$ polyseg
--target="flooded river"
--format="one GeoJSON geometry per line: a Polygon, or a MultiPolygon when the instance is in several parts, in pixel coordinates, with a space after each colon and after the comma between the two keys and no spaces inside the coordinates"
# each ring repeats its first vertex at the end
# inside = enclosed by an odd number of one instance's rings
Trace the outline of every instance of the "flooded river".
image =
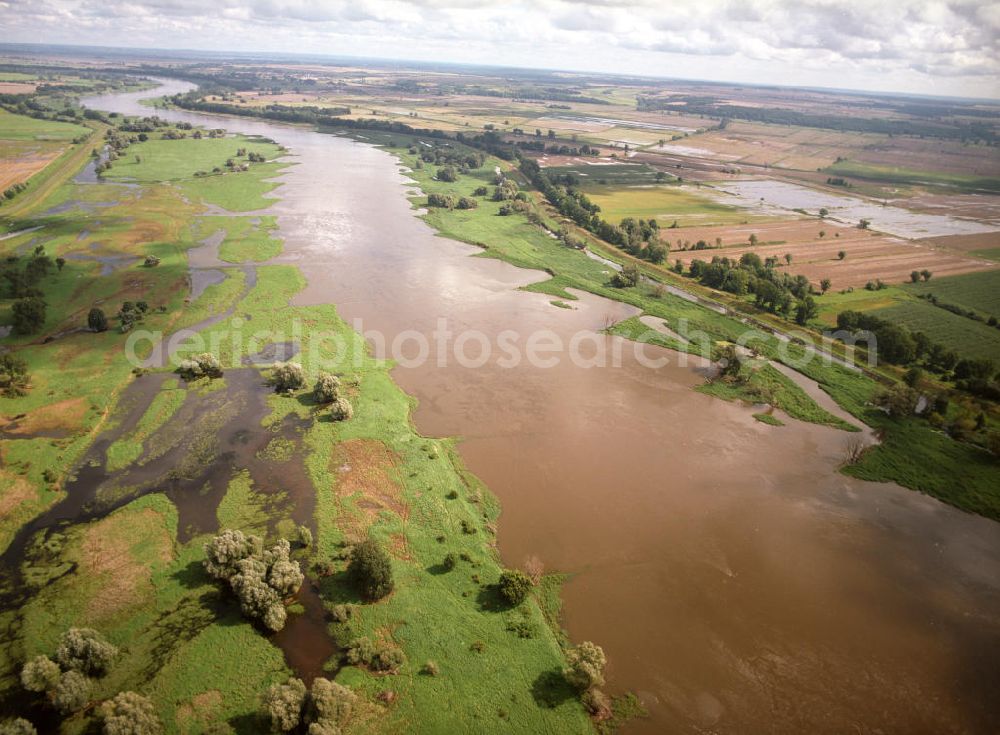
{"type": "MultiPolygon", "coordinates": [[[[695,365],[648,369],[626,351],[621,368],[503,366],[495,359],[478,368],[427,364],[393,371],[398,384],[420,401],[414,420],[424,434],[463,437],[461,456],[501,499],[500,550],[509,566],[537,556],[548,570],[574,574],[565,589],[565,624],[574,640],[594,640],[606,648],[611,691],[636,690],[651,716],[626,728],[633,733],[768,732],[995,732],[1000,713],[1000,526],[896,486],[859,482],[838,474],[845,433],[788,419],[782,428],[754,421],[751,408],[715,400],[690,389],[702,381],[695,365]]],[[[546,296],[516,290],[547,276],[474,255],[478,249],[439,237],[416,216],[406,198],[408,181],[391,155],[367,144],[292,127],[171,110],[159,116],[273,138],[292,153],[273,207],[286,249],[279,261],[297,264],[309,281],[297,304],[334,303],[343,317],[392,338],[408,329],[430,333],[442,317],[454,332],[473,327],[492,339],[506,330],[547,330],[566,339],[584,330],[606,348],[620,344],[595,332],[636,312],[628,306],[583,294],[571,309],[556,308],[546,296]]],[[[143,116],[151,111],[137,102],[146,92],[87,100],[95,108],[143,116]]],[[[186,83],[168,82],[164,93],[191,88],[186,83]]]]}

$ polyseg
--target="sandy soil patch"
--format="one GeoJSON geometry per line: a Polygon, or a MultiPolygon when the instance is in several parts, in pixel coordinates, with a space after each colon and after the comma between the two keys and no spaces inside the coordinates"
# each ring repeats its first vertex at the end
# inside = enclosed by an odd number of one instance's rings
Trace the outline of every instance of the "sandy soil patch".
{"type": "Polygon", "coordinates": [[[37,84],[25,82],[0,82],[0,94],[32,94],[37,88],[37,84]]]}
{"type": "Polygon", "coordinates": [[[135,557],[140,546],[142,551],[156,561],[167,563],[173,558],[172,539],[163,524],[162,514],[148,508],[138,512],[117,513],[90,526],[85,531],[80,548],[80,573],[82,577],[99,578],[101,582],[99,593],[90,600],[87,606],[88,617],[100,619],[106,617],[135,603],[152,589],[152,568],[135,557]]]}
{"type": "MultiPolygon", "coordinates": [[[[27,436],[63,429],[70,430],[79,428],[89,407],[85,398],[79,397],[62,401],[41,407],[31,412],[22,419],[18,419],[10,428],[4,427],[5,431],[10,434],[27,436]]],[[[2,421],[5,424],[14,420],[5,417],[2,421]]]]}
{"type": "Polygon", "coordinates": [[[342,523],[345,533],[353,540],[361,540],[382,511],[389,511],[397,515],[405,521],[409,515],[409,507],[402,497],[402,490],[395,477],[398,457],[382,443],[376,440],[356,439],[338,444],[331,459],[331,468],[336,479],[334,491],[338,498],[351,499],[359,512],[342,523]]]}
{"type": "Polygon", "coordinates": [[[4,190],[17,183],[27,181],[32,176],[43,169],[63,152],[63,148],[57,148],[36,152],[0,161],[0,191],[4,190]]]}
{"type": "Polygon", "coordinates": [[[36,492],[30,483],[24,478],[0,468],[0,507],[0,518],[5,518],[21,505],[36,500],[36,492]]]}
{"type": "Polygon", "coordinates": [[[967,253],[973,251],[1000,248],[1000,231],[996,232],[968,235],[958,235],[930,238],[920,241],[931,247],[935,247],[958,253],[967,253]]]}

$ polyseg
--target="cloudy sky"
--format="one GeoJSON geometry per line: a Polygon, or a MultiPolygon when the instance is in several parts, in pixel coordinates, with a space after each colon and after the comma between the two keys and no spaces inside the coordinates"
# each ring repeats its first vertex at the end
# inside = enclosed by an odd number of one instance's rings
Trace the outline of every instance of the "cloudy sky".
{"type": "Polygon", "coordinates": [[[0,39],[11,42],[39,42],[182,49],[302,52],[631,73],[656,76],[1000,98],[1000,3],[978,0],[585,0],[577,3],[558,0],[65,0],[0,0],[0,39]]]}

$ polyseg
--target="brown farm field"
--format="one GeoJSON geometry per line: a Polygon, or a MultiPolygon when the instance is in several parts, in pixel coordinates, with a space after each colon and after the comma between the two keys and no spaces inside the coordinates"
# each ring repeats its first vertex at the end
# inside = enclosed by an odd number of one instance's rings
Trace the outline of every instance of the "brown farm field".
{"type": "Polygon", "coordinates": [[[830,278],[834,290],[863,286],[870,280],[881,279],[888,283],[908,282],[912,271],[927,269],[937,276],[952,275],[1000,268],[997,262],[964,254],[957,248],[951,249],[936,241],[911,241],[887,235],[836,225],[827,221],[803,219],[797,220],[710,227],[685,227],[661,230],[661,238],[671,242],[670,260],[680,260],[687,266],[693,259],[710,260],[715,256],[737,259],[747,252],[754,252],[763,259],[773,256],[791,273],[804,275],[816,284],[825,278],[830,278]],[[702,239],[712,247],[706,250],[680,250],[677,245],[685,243],[691,245],[702,239]],[[758,244],[750,248],[748,241],[751,234],[757,235],[758,244]],[[792,264],[786,265],[785,254],[792,254],[792,264]],[[838,258],[839,251],[847,253],[844,261],[838,258]],[[715,248],[717,238],[721,238],[722,248],[715,248]],[[825,237],[819,237],[819,231],[825,231],[825,237]]]}
{"type": "Polygon", "coordinates": [[[50,142],[38,142],[26,143],[19,141],[0,141],[0,192],[15,184],[27,181],[32,176],[43,169],[63,152],[66,146],[50,142]]]}

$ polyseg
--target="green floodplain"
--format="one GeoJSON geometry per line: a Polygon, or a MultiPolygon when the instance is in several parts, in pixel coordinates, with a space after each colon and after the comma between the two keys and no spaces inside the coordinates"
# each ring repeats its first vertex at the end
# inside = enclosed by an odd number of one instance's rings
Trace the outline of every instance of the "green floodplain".
{"type": "MultiPolygon", "coordinates": [[[[5,430],[0,485],[0,535],[5,555],[0,683],[6,710],[69,733],[89,732],[100,713],[93,705],[58,714],[45,692],[25,695],[22,665],[37,656],[58,656],[64,630],[94,628],[119,651],[103,675],[91,677],[86,702],[100,702],[128,689],[147,697],[167,733],[262,732],[268,728],[265,691],[295,675],[282,642],[307,641],[312,657],[297,666],[350,688],[350,705],[337,723],[353,732],[589,732],[642,714],[627,695],[605,705],[599,723],[587,714],[596,709],[565,669],[580,655],[559,627],[559,575],[541,576],[511,600],[494,539],[500,508],[489,491],[463,468],[452,441],[421,437],[409,418],[414,405],[331,306],[291,307],[306,280],[294,265],[258,264],[252,286],[242,265],[264,263],[282,252],[272,215],[249,214],[271,202],[282,151],[272,142],[242,137],[168,137],[170,125],[129,146],[103,174],[108,186],[73,182],[109,128],[108,122],[88,121],[89,135],[34,178],[22,198],[0,211],[6,237],[0,246],[15,268],[41,255],[54,260],[36,282],[46,307],[35,330],[5,340],[30,375],[23,391],[2,397],[3,416],[24,417],[5,430]],[[234,319],[252,320],[255,327],[289,333],[293,321],[336,331],[348,348],[343,354],[319,353],[339,363],[339,391],[353,412],[337,421],[311,391],[320,376],[309,367],[290,392],[273,389],[271,368],[244,367],[186,380],[166,370],[134,371],[122,356],[126,337],[117,329],[126,303],[143,303],[142,326],[169,332],[199,324],[206,339],[225,334],[218,357],[226,365],[233,352],[234,319]],[[205,545],[223,528],[259,535],[269,547],[284,538],[305,575],[302,591],[285,598],[286,628],[273,635],[245,615],[238,599],[204,569],[205,545]],[[362,593],[350,565],[351,549],[371,537],[389,560],[393,590],[374,601],[362,593]],[[187,252],[220,230],[224,278],[189,300],[187,252]],[[97,333],[82,328],[98,304],[112,327],[97,333]],[[35,251],[33,227],[54,235],[35,251]],[[225,163],[252,154],[259,158],[240,170],[225,163]],[[211,205],[234,215],[204,214],[211,205]]],[[[574,288],[631,304],[673,329],[683,320],[723,349],[747,328],[742,322],[666,292],[650,281],[615,286],[606,265],[551,236],[565,225],[510,163],[494,157],[446,182],[420,160],[420,136],[365,132],[407,166],[421,191],[413,206],[425,207],[430,196],[475,199],[474,208],[431,207],[422,216],[443,235],[482,247],[482,254],[552,276],[527,288],[553,296],[553,306],[572,307],[574,288]],[[494,185],[496,167],[528,193],[519,210],[498,216],[506,203],[474,192],[494,185]]],[[[878,377],[813,359],[801,371],[853,417],[880,432],[881,442],[842,468],[854,477],[898,483],[969,511],[1000,520],[995,460],[975,443],[955,441],[920,418],[893,418],[871,404],[882,387],[878,377]]],[[[718,398],[768,404],[791,418],[857,432],[858,426],[824,410],[772,363],[800,355],[803,347],[766,336],[758,342],[741,381],[710,381],[698,388],[718,398]]],[[[635,317],[611,326],[612,333],[694,353],[699,347],[650,330],[635,317]]],[[[4,114],[0,135],[22,136],[53,123],[4,114]]],[[[690,282],[643,263],[647,276],[689,288],[690,282]]],[[[0,300],[0,324],[15,324],[15,299],[0,300]]],[[[591,241],[604,257],[632,266],[630,257],[591,241]]],[[[763,424],[782,424],[770,411],[754,415],[763,424]]],[[[307,329],[300,352],[312,350],[307,329]]]]}

